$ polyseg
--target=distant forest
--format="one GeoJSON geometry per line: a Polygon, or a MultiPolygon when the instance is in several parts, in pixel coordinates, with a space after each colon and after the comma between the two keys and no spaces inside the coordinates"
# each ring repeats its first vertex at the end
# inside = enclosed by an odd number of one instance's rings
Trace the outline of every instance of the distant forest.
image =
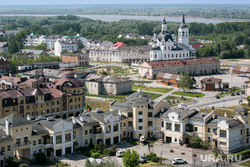
{"type": "Polygon", "coordinates": [[[153,5],[154,4],[148,5],[127,5],[124,4],[120,5],[55,5],[38,5],[40,6],[35,5],[15,6],[0,6],[0,14],[63,14],[68,15],[66,14],[80,15],[84,14],[99,15],[126,15],[149,16],[164,16],[162,15],[171,16],[181,16],[183,12],[188,16],[192,17],[211,18],[237,19],[250,19],[250,5],[227,5],[223,4],[211,5],[188,4],[182,5],[184,4],[174,4],[176,5],[171,4],[153,5]]]}
{"type": "MultiPolygon", "coordinates": [[[[142,35],[153,35],[154,26],[158,34],[161,30],[161,21],[129,20],[123,20],[111,22],[106,22],[98,20],[93,20],[72,15],[62,16],[46,17],[28,17],[8,16],[0,17],[0,21],[3,26],[2,29],[11,30],[22,29],[16,36],[0,37],[0,41],[8,41],[10,45],[9,50],[10,53],[15,53],[24,47],[25,36],[34,33],[37,35],[73,35],[80,34],[88,39],[105,39],[114,42],[123,42],[130,46],[139,45],[147,45],[149,40],[150,39],[135,39],[117,38],[118,35],[124,33],[136,33],[142,35]]],[[[190,37],[197,39],[210,40],[215,41],[211,44],[207,44],[202,48],[197,51],[197,57],[215,56],[221,59],[234,58],[250,58],[250,22],[226,22],[224,23],[213,24],[197,23],[187,23],[190,31],[190,37]],[[243,50],[236,47],[240,45],[245,45],[243,50]]],[[[172,22],[168,22],[168,29],[169,33],[174,33],[176,37],[179,25],[180,27],[180,23],[172,22]]],[[[199,43],[196,39],[190,42],[193,43],[199,43]]]]}

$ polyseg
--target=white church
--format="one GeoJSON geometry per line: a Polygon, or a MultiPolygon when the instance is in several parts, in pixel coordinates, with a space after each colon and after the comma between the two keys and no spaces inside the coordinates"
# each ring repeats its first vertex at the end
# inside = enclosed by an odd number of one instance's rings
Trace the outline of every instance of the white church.
{"type": "Polygon", "coordinates": [[[190,45],[189,44],[189,30],[185,22],[184,13],[182,23],[179,28],[178,31],[178,39],[175,39],[174,34],[175,33],[170,34],[167,30],[167,24],[164,17],[162,25],[162,31],[161,31],[158,36],[155,31],[154,35],[154,39],[153,43],[152,48],[150,51],[150,61],[168,60],[181,59],[195,58],[196,52],[194,48],[190,45]]]}

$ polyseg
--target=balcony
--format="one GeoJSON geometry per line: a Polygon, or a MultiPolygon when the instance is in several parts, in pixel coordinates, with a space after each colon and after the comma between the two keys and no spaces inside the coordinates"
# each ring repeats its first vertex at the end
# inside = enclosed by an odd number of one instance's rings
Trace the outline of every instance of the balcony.
{"type": "Polygon", "coordinates": [[[22,146],[22,143],[20,142],[17,143],[16,144],[15,142],[14,147],[18,147],[22,146]]]}
{"type": "Polygon", "coordinates": [[[29,141],[24,141],[24,144],[22,145],[28,145],[32,143],[29,141]]]}

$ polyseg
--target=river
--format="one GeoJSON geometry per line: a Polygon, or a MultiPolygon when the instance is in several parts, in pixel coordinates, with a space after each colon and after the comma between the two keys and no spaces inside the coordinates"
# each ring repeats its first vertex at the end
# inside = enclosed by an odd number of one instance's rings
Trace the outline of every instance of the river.
{"type": "MultiPolygon", "coordinates": [[[[144,20],[157,21],[162,21],[163,17],[161,16],[139,16],[121,15],[78,15],[76,16],[89,18],[95,20],[107,21],[109,22],[114,21],[118,21],[124,19],[144,20]]],[[[235,22],[235,20],[230,20],[224,19],[226,20],[218,19],[212,19],[198,18],[186,17],[186,22],[190,22],[207,23],[205,24],[214,23],[212,24],[227,22],[235,22]]],[[[36,17],[54,16],[63,15],[61,14],[47,14],[49,15],[41,14],[0,14],[0,16],[38,16],[36,17]]],[[[183,18],[179,17],[165,17],[166,21],[175,22],[181,22],[183,18]]]]}

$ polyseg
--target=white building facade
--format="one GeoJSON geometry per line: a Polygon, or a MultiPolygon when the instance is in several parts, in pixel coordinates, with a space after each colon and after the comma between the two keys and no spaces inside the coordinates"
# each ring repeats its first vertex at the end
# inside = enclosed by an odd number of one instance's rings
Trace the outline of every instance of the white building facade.
{"type": "Polygon", "coordinates": [[[190,45],[189,44],[189,30],[186,24],[185,23],[185,19],[183,14],[183,20],[178,30],[178,41],[175,40],[174,33],[170,34],[167,29],[167,24],[164,17],[164,19],[162,25],[162,30],[158,36],[155,31],[154,36],[154,40],[152,44],[152,48],[150,51],[150,61],[168,60],[179,59],[195,58],[195,52],[194,48],[190,45]]]}

